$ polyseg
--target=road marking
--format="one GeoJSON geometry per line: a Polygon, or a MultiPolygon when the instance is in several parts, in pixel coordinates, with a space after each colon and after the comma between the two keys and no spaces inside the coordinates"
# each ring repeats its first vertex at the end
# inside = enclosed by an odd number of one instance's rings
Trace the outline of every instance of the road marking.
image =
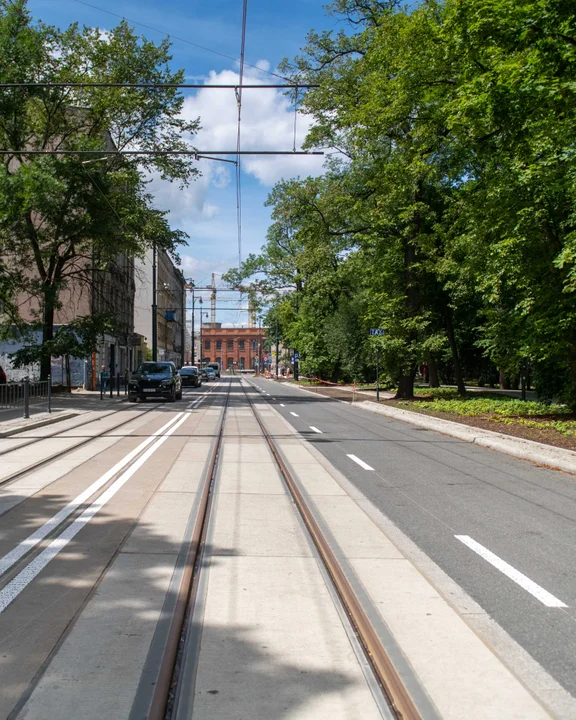
{"type": "Polygon", "coordinates": [[[181,412],[182,417],[162,436],[156,439],[155,443],[96,500],[57,537],[9,583],[0,592],[0,614],[4,611],[27,586],[67,545],[87,524],[161,446],[189,417],[181,412]]]}
{"type": "Polygon", "coordinates": [[[548,607],[566,608],[568,606],[515,568],[467,535],[455,535],[456,538],[487,561],[496,568],[541,602],[548,607]]]}
{"type": "Polygon", "coordinates": [[[294,412],[290,411],[290,414],[294,416],[295,417],[299,417],[299,415],[294,412]]]}
{"type": "Polygon", "coordinates": [[[178,421],[185,414],[181,412],[141,443],[73,500],[69,503],[15,548],[0,559],[0,576],[4,573],[22,557],[46,537],[91,496],[107,483],[110,479],[122,469],[145,448],[172,425],[178,421]]]}
{"type": "Polygon", "coordinates": [[[353,454],[347,454],[347,456],[359,465],[365,470],[374,471],[374,469],[362,460],[353,454]]]}
{"type": "Polygon", "coordinates": [[[285,404],[281,403],[280,404],[281,407],[285,407],[285,404]]]}
{"type": "Polygon", "coordinates": [[[323,434],[321,433],[323,432],[314,426],[310,426],[309,425],[310,429],[319,434],[323,434]]]}

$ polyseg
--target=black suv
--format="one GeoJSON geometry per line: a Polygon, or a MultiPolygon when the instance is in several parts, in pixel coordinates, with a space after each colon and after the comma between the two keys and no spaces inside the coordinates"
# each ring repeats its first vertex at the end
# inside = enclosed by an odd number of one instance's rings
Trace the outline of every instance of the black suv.
{"type": "Polygon", "coordinates": [[[128,391],[130,401],[142,400],[151,397],[162,397],[172,402],[182,398],[182,380],[173,362],[145,362],[140,365],[130,381],[128,391]]]}
{"type": "Polygon", "coordinates": [[[185,386],[200,387],[202,384],[202,379],[199,371],[197,367],[193,366],[185,366],[180,369],[179,373],[181,377],[183,387],[185,386]]]}

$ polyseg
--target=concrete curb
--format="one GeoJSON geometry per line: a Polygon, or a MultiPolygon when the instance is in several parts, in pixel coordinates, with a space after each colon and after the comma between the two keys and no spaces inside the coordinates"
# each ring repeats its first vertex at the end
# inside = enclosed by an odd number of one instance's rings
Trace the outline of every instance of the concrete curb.
{"type": "Polygon", "coordinates": [[[25,425],[20,425],[14,428],[0,432],[0,438],[7,437],[26,431],[32,430],[76,417],[83,413],[75,412],[69,412],[58,415],[55,413],[53,417],[33,423],[25,425]]]}
{"type": "Polygon", "coordinates": [[[545,466],[576,474],[576,452],[537,442],[514,437],[494,431],[471,427],[460,423],[396,408],[384,407],[369,401],[362,401],[354,404],[366,410],[431,430],[472,443],[498,451],[545,466]]]}

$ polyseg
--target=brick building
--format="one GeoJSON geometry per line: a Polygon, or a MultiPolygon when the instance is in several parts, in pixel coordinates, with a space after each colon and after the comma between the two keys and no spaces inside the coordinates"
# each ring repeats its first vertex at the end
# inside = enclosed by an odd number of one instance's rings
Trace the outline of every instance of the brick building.
{"type": "Polygon", "coordinates": [[[264,346],[265,330],[260,328],[239,327],[229,328],[222,328],[219,322],[214,328],[210,322],[202,325],[202,361],[207,362],[219,362],[223,371],[233,367],[237,369],[257,369],[259,361],[262,362],[264,358],[264,346]]]}

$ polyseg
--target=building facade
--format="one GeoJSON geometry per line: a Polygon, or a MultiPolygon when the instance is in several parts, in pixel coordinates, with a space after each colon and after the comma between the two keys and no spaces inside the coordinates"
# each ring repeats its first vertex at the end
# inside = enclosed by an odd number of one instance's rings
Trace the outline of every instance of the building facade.
{"type": "Polygon", "coordinates": [[[214,328],[211,323],[203,323],[201,331],[202,362],[218,362],[223,371],[230,369],[247,370],[256,370],[263,365],[265,352],[264,348],[265,330],[260,328],[244,327],[224,328],[217,322],[214,328]]]}
{"type": "MultiPolygon", "coordinates": [[[[158,345],[157,360],[173,361],[179,367],[184,364],[184,355],[186,346],[185,309],[185,283],[182,273],[174,264],[166,252],[158,250],[156,259],[157,293],[157,339],[158,345]]],[[[141,361],[151,357],[153,341],[153,250],[149,249],[144,257],[136,260],[134,276],[135,281],[134,322],[135,332],[142,336],[142,345],[139,349],[141,361]]]]}

